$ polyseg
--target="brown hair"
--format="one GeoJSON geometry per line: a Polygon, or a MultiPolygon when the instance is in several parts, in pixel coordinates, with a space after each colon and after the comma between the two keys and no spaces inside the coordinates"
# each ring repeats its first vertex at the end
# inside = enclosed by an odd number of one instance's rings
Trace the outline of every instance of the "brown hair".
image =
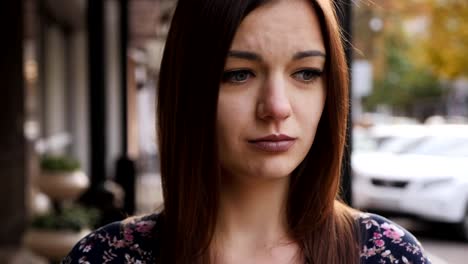
{"type": "MultiPolygon", "coordinates": [[[[219,204],[220,178],[216,142],[216,116],[218,91],[226,57],[236,30],[244,17],[267,0],[179,0],[168,36],[161,66],[158,96],[158,126],[164,207],[161,218],[160,262],[165,263],[209,263],[208,248],[213,236],[219,204]]],[[[331,0],[311,0],[311,4],[319,18],[327,54],[325,70],[327,93],[325,106],[312,147],[304,160],[292,174],[287,205],[287,217],[291,235],[296,240],[309,263],[358,263],[358,235],[350,209],[337,200],[340,181],[340,171],[345,140],[348,108],[348,72],[338,22],[331,0]]]]}

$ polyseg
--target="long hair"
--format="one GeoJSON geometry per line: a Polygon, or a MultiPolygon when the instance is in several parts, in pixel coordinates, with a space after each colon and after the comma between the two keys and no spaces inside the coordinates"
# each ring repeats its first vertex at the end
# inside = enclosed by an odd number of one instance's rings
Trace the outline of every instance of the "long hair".
{"type": "MultiPolygon", "coordinates": [[[[245,17],[257,7],[271,0],[179,0],[173,18],[162,59],[158,91],[158,127],[164,208],[161,215],[161,225],[159,257],[161,263],[209,263],[209,246],[213,237],[219,205],[220,191],[220,177],[219,162],[216,144],[216,119],[218,91],[226,58],[237,28],[245,17]]],[[[327,54],[325,69],[327,93],[324,111],[320,120],[312,147],[304,160],[292,174],[287,205],[287,219],[291,235],[297,242],[309,263],[358,263],[357,237],[350,209],[337,201],[339,189],[341,163],[345,141],[348,108],[348,74],[338,22],[331,0],[311,0],[311,4],[319,19],[327,54]]]]}

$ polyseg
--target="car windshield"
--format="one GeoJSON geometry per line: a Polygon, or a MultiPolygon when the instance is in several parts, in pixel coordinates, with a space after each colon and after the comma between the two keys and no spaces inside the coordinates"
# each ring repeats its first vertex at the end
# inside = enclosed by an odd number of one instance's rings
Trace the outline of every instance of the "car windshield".
{"type": "Polygon", "coordinates": [[[407,150],[399,153],[411,154],[426,155],[433,155],[453,157],[468,157],[468,137],[428,137],[412,148],[405,149],[407,150]]]}
{"type": "Polygon", "coordinates": [[[377,144],[375,140],[369,136],[363,133],[358,131],[354,131],[353,133],[353,137],[352,142],[353,146],[352,146],[354,151],[372,151],[376,149],[377,148],[377,144]]]}
{"type": "Polygon", "coordinates": [[[404,153],[406,152],[413,147],[419,144],[423,141],[423,138],[411,137],[393,137],[382,141],[379,147],[378,146],[378,151],[382,152],[397,153],[404,153]]]}

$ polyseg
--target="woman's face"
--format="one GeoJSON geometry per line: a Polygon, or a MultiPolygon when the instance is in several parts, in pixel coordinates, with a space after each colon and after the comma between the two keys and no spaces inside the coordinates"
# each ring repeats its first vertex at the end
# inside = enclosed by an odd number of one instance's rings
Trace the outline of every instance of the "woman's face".
{"type": "Polygon", "coordinates": [[[258,8],[246,17],[237,30],[228,55],[220,88],[217,109],[217,141],[222,173],[237,177],[277,178],[288,176],[303,160],[311,147],[324,106],[326,94],[323,72],[325,61],[325,48],[318,19],[311,5],[304,0],[283,0],[271,2],[258,8]]]}

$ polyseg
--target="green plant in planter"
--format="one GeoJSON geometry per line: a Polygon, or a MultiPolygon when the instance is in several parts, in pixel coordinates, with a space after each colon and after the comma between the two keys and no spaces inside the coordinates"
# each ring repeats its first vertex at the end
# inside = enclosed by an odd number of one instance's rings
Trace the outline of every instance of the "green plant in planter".
{"type": "Polygon", "coordinates": [[[41,163],[40,165],[43,170],[54,172],[71,172],[80,169],[80,165],[78,161],[77,160],[70,157],[62,156],[58,156],[46,155],[41,159],[41,163]]]}
{"type": "Polygon", "coordinates": [[[64,208],[59,211],[53,211],[46,214],[39,215],[33,218],[31,225],[34,229],[43,230],[70,231],[79,232],[84,228],[94,228],[100,217],[99,211],[94,208],[88,208],[80,206],[71,206],[73,207],[64,208]]]}

